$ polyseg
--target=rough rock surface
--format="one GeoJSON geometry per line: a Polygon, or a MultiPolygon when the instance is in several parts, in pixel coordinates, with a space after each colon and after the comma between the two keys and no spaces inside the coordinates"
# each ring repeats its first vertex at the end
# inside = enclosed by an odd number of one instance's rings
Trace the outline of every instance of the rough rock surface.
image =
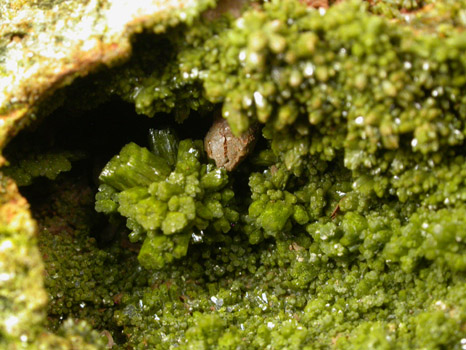
{"type": "MultiPolygon", "coordinates": [[[[210,0],[141,0],[137,1],[119,0],[38,1],[0,0],[0,150],[21,129],[35,118],[38,106],[60,88],[70,84],[75,78],[84,76],[102,66],[113,66],[128,58],[131,53],[130,37],[148,27],[158,33],[169,27],[181,22],[189,22],[203,10],[215,2],[210,0]]],[[[1,158],[0,163],[5,161],[1,158]]]]}

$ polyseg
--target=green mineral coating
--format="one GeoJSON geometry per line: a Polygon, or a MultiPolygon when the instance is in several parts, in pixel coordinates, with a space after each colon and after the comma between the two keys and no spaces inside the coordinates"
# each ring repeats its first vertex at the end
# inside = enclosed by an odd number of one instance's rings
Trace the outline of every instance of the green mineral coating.
{"type": "MultiPolygon", "coordinates": [[[[43,281],[51,299],[48,308],[49,328],[64,339],[80,333],[80,341],[103,347],[92,328],[113,336],[115,349],[438,349],[464,350],[466,339],[466,218],[465,168],[466,64],[462,53],[466,47],[464,1],[345,1],[330,7],[326,12],[309,8],[295,0],[257,2],[236,19],[225,17],[213,22],[201,18],[189,26],[178,26],[169,34],[145,37],[143,48],[136,48],[134,58],[95,85],[108,83],[107,92],[135,103],[136,111],[151,116],[163,111],[180,123],[194,110],[205,113],[213,103],[223,103],[223,114],[237,133],[258,120],[263,126],[259,148],[234,172],[228,174],[208,163],[200,140],[184,139],[177,144],[170,131],[150,131],[150,151],[131,142],[104,167],[94,209],[109,215],[111,223],[125,218],[130,237],[123,229],[106,247],[99,247],[93,237],[91,190],[70,186],[65,174],[56,181],[57,198],[43,202],[47,210],[35,210],[40,229],[38,239],[47,273],[43,281]],[[62,318],[83,319],[86,324],[62,322],[62,318]]],[[[11,315],[15,304],[10,295],[1,311],[1,342],[18,342],[20,335],[5,327],[5,315],[11,315]]],[[[30,328],[27,317],[22,329],[44,330],[43,326],[30,328]]],[[[23,239],[22,244],[33,250],[33,241],[23,239]]]]}
{"type": "Polygon", "coordinates": [[[138,279],[144,278],[138,272],[137,261],[117,245],[105,250],[98,249],[95,239],[87,237],[76,237],[62,236],[42,231],[40,245],[41,251],[45,256],[44,260],[47,272],[45,283],[46,289],[57,292],[49,294],[49,303],[48,307],[49,327],[54,330],[58,329],[63,318],[87,319],[93,328],[101,329],[101,330],[110,328],[112,324],[113,310],[115,303],[114,297],[129,283],[138,283],[138,279]],[[62,256],[68,256],[67,260],[62,260],[62,256]],[[120,263],[125,260],[125,264],[120,263]]]}
{"type": "Polygon", "coordinates": [[[3,169],[4,174],[14,179],[18,186],[27,186],[32,184],[35,178],[40,177],[46,177],[47,179],[54,180],[61,173],[71,170],[72,162],[84,158],[84,154],[77,152],[64,151],[60,152],[53,152],[34,154],[30,154],[26,157],[21,159],[15,159],[11,160],[11,165],[3,169]]]}
{"type": "Polygon", "coordinates": [[[131,335],[129,345],[135,348],[148,347],[166,349],[175,346],[185,349],[261,349],[269,347],[278,349],[355,348],[380,348],[377,341],[389,348],[461,348],[461,340],[464,335],[464,276],[453,275],[438,266],[430,265],[408,274],[395,266],[386,270],[374,270],[365,262],[334,261],[322,254],[313,254],[311,241],[306,234],[283,237],[278,244],[264,243],[253,248],[238,237],[221,245],[195,250],[177,266],[171,265],[149,276],[149,285],[141,290],[128,292],[123,298],[125,304],[115,315],[116,322],[125,328],[124,332],[131,335]]]}

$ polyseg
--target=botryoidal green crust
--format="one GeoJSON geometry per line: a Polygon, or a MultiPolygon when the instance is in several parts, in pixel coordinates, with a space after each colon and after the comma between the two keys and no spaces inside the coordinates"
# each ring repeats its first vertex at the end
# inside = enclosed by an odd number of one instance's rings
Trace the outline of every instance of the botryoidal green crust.
{"type": "MultiPolygon", "coordinates": [[[[152,71],[149,54],[116,71],[108,91],[134,103],[139,113],[171,112],[178,121],[185,120],[187,111],[223,102],[223,113],[235,131],[245,130],[252,121],[262,122],[265,142],[236,172],[227,175],[204,162],[201,143],[184,139],[180,144],[175,163],[173,142],[148,150],[131,142],[105,168],[95,208],[110,215],[115,226],[120,215],[127,217],[131,240],[143,242],[141,250],[120,237],[103,250],[89,236],[89,219],[66,203],[58,212],[40,215],[42,225],[56,230],[39,235],[42,253],[47,252],[45,285],[52,299],[49,305],[50,328],[59,327],[61,317],[83,318],[99,331],[110,332],[119,349],[372,349],[464,349],[466,336],[466,196],[464,192],[465,76],[464,1],[451,1],[409,8],[398,2],[392,7],[381,2],[346,1],[331,7],[327,12],[310,9],[296,1],[282,0],[253,6],[239,18],[209,23],[201,20],[190,27],[181,27],[163,39],[168,54],[154,57],[152,71]],[[246,175],[245,188],[229,187],[232,180],[246,175]],[[63,226],[60,216],[68,213],[69,224],[63,226]],[[134,249],[138,251],[141,266],[136,262],[134,249]],[[234,214],[227,214],[233,202],[234,214]],[[246,192],[250,198],[238,198],[246,192]]],[[[98,345],[96,334],[82,326],[85,341],[98,345]]],[[[91,205],[74,198],[77,207],[91,205]]],[[[69,327],[79,334],[80,326],[69,327]]]]}

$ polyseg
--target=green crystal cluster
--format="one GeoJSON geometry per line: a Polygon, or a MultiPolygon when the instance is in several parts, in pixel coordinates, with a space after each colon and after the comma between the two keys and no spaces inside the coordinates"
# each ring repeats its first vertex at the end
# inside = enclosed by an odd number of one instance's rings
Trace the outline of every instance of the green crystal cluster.
{"type": "Polygon", "coordinates": [[[24,158],[17,160],[12,160],[13,165],[4,169],[4,174],[14,179],[18,186],[26,186],[31,185],[36,178],[43,177],[54,181],[60,173],[70,171],[72,167],[72,162],[84,158],[84,154],[80,152],[62,151],[60,152],[48,152],[32,154],[29,154],[24,158]]]}
{"type": "Polygon", "coordinates": [[[131,242],[144,241],[138,256],[140,263],[147,268],[162,268],[168,262],[186,255],[192,235],[202,236],[210,232],[227,233],[231,230],[231,224],[239,220],[239,214],[231,207],[234,195],[225,170],[206,163],[202,141],[183,140],[178,143],[175,136],[168,130],[151,130],[150,137],[152,152],[133,143],[124,146],[119,155],[112,158],[103,170],[99,178],[102,184],[96,197],[96,211],[108,214],[118,213],[127,218],[127,227],[133,231],[129,235],[131,242]]]}
{"type": "Polygon", "coordinates": [[[402,12],[393,11],[394,22],[372,14],[384,8],[380,5],[369,6],[360,2],[345,2],[324,12],[309,9],[295,1],[275,1],[245,12],[241,18],[213,26],[204,24],[188,29],[186,47],[177,54],[179,77],[203,83],[204,95],[193,93],[194,100],[223,103],[223,115],[238,134],[257,120],[264,125],[262,132],[268,146],[255,153],[247,164],[250,199],[238,202],[240,232],[222,243],[192,248],[184,259],[152,274],[148,287],[125,293],[123,308],[115,313],[116,322],[131,336],[130,347],[168,348],[174,345],[188,349],[328,349],[461,348],[466,334],[464,233],[463,158],[461,150],[464,140],[464,63],[460,53],[465,43],[459,8],[452,2],[448,18],[441,4],[426,15],[421,12],[409,15],[413,24],[403,20],[402,12]],[[203,41],[198,37],[207,25],[212,33],[203,41]]]}
{"type": "Polygon", "coordinates": [[[306,233],[283,237],[276,244],[262,243],[254,247],[238,237],[224,245],[194,251],[178,266],[171,266],[150,275],[147,287],[126,292],[122,299],[124,306],[115,313],[115,318],[129,337],[128,345],[133,348],[145,348],[168,349],[174,345],[182,349],[262,349],[266,348],[289,349],[408,349],[417,348],[440,349],[444,348],[461,349],[461,340],[464,336],[465,298],[464,277],[453,275],[437,265],[426,265],[412,273],[406,273],[395,264],[385,270],[375,270],[364,261],[348,263],[346,259],[337,260],[313,253],[311,239],[306,233]]]}

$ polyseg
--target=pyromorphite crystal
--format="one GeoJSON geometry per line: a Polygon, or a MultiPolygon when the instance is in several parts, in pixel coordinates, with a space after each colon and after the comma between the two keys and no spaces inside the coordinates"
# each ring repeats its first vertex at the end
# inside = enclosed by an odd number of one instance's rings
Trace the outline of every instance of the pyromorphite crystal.
{"type": "Polygon", "coordinates": [[[14,165],[4,169],[4,173],[14,179],[18,186],[23,186],[30,185],[36,177],[44,177],[53,180],[61,173],[71,170],[71,162],[80,159],[84,159],[84,154],[80,154],[79,152],[63,152],[54,152],[38,154],[31,154],[26,157],[15,161],[13,160],[14,165]]]}
{"type": "MultiPolygon", "coordinates": [[[[306,6],[307,1],[275,0],[250,4],[238,18],[207,16],[194,23],[173,28],[169,33],[135,38],[133,56],[126,64],[97,76],[90,86],[105,95],[116,94],[135,104],[136,110],[166,125],[172,121],[189,123],[172,129],[149,130],[148,148],[130,142],[104,166],[94,207],[110,219],[95,214],[88,174],[78,167],[48,183],[50,194],[38,201],[45,191],[33,183],[29,188],[40,230],[39,243],[47,271],[44,280],[49,295],[48,326],[65,343],[79,333],[81,343],[101,345],[91,327],[101,332],[110,347],[121,349],[463,349],[466,337],[466,207],[464,147],[466,109],[465,22],[465,1],[342,1],[320,10],[306,6]],[[203,151],[204,121],[215,117],[207,113],[214,103],[221,103],[223,114],[236,134],[256,124],[262,133],[255,150],[231,173],[211,164],[203,151]],[[62,323],[62,318],[84,319],[87,323],[62,323]],[[178,141],[176,134],[194,137],[178,141]]],[[[0,312],[2,344],[20,344],[22,334],[11,328],[11,316],[35,304],[15,298],[13,280],[0,272],[0,291],[5,291],[6,305],[0,312]]],[[[44,331],[44,303],[20,325],[32,348],[43,341],[36,335],[44,331]]],[[[34,284],[21,284],[21,291],[40,291],[41,274],[34,274],[34,284]]],[[[26,230],[10,219],[6,237],[26,230]]],[[[35,257],[18,248],[14,255],[28,260],[35,257]]],[[[22,241],[27,249],[34,249],[33,240],[22,241]]],[[[18,267],[5,258],[2,264],[18,267]]]]}
{"type": "Polygon", "coordinates": [[[225,170],[216,168],[211,164],[203,163],[206,159],[201,142],[186,139],[179,142],[170,130],[151,130],[149,134],[152,152],[133,143],[124,146],[118,155],[114,156],[104,168],[99,178],[102,183],[96,196],[96,210],[112,215],[117,212],[128,219],[127,226],[133,231],[129,236],[133,242],[144,240],[139,256],[140,263],[147,268],[162,268],[166,263],[171,263],[174,257],[179,258],[186,255],[191,235],[204,231],[214,233],[227,233],[231,229],[230,225],[238,221],[238,213],[231,207],[226,211],[221,208],[234,204],[234,197],[227,194],[232,191],[227,187],[229,181],[225,170]]]}
{"type": "Polygon", "coordinates": [[[153,182],[162,179],[168,175],[170,171],[169,163],[164,159],[151,153],[145,148],[141,148],[134,143],[130,143],[121,150],[120,154],[112,158],[103,170],[100,176],[100,180],[110,186],[121,191],[122,190],[139,186],[147,186],[153,182]]]}
{"type": "Polygon", "coordinates": [[[166,215],[166,216],[162,224],[162,230],[164,234],[169,235],[175,233],[180,232],[187,226],[188,222],[185,214],[178,212],[171,212],[166,215]]]}
{"type": "Polygon", "coordinates": [[[258,219],[261,223],[261,226],[267,231],[279,231],[283,229],[288,219],[292,213],[292,207],[288,205],[283,201],[276,202],[271,202],[266,205],[264,211],[260,215],[258,219]]]}

